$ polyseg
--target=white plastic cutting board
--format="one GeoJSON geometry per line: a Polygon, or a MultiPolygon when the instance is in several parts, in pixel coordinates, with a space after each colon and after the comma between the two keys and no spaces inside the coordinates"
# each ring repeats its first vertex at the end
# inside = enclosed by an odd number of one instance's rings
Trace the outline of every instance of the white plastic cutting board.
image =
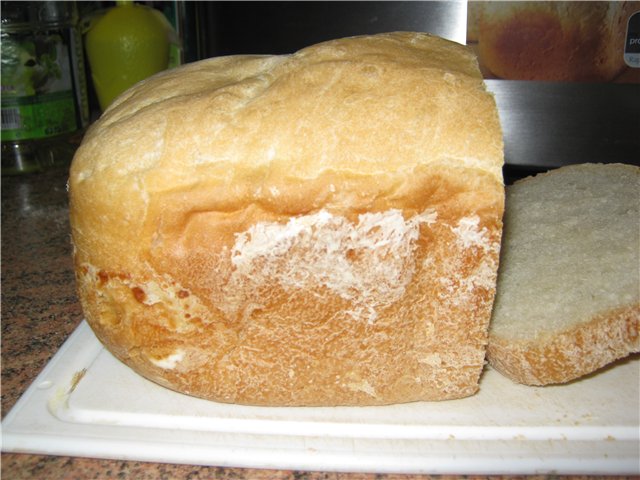
{"type": "Polygon", "coordinates": [[[516,385],[488,367],[483,376],[479,393],[469,398],[443,402],[424,402],[382,407],[302,408],[268,408],[221,404],[185,396],[149,382],[119,362],[104,349],[83,321],[2,422],[2,451],[258,468],[409,473],[506,474],[565,473],[640,474],[640,359],[635,357],[590,377],[563,386],[531,387],[516,385]]]}

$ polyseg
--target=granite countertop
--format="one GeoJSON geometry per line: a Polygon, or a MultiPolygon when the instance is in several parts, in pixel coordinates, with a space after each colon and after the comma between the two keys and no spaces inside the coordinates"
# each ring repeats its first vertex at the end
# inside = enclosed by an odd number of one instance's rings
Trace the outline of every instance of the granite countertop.
{"type": "MultiPolygon", "coordinates": [[[[1,347],[2,414],[3,418],[83,318],[82,311],[76,296],[72,267],[66,184],[68,171],[60,169],[31,175],[2,178],[2,328],[1,347]]],[[[217,478],[221,479],[372,480],[408,480],[434,478],[427,475],[387,475],[355,473],[340,473],[262,470],[147,463],[142,462],[24,454],[3,453],[1,459],[2,479],[88,479],[133,478],[137,480],[154,479],[192,479],[217,478]]]]}

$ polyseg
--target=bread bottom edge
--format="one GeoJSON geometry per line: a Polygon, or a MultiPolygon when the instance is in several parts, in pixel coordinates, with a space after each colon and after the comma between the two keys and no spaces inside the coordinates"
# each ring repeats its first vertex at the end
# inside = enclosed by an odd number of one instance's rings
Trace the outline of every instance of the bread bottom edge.
{"type": "Polygon", "coordinates": [[[640,303],[596,315],[589,321],[555,335],[550,334],[541,339],[527,340],[518,340],[501,337],[490,333],[486,357],[493,368],[516,383],[534,386],[539,386],[568,383],[598,371],[610,364],[640,351],[640,303]]]}

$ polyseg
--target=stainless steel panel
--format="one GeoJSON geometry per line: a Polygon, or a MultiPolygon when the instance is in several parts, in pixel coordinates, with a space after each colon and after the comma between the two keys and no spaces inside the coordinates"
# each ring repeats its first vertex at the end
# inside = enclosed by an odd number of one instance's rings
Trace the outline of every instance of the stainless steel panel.
{"type": "Polygon", "coordinates": [[[450,1],[403,1],[355,2],[351,1],[313,2],[202,2],[200,15],[201,27],[206,33],[206,56],[212,56],[242,53],[265,53],[272,54],[291,53],[301,48],[326,40],[355,35],[379,33],[398,30],[427,32],[462,43],[466,43],[467,0],[450,1]]]}
{"type": "Polygon", "coordinates": [[[575,163],[594,162],[609,163],[616,162],[640,164],[640,85],[632,84],[563,83],[495,80],[487,80],[488,89],[494,93],[498,107],[504,134],[506,163],[513,165],[545,167],[554,167],[575,163]]]}

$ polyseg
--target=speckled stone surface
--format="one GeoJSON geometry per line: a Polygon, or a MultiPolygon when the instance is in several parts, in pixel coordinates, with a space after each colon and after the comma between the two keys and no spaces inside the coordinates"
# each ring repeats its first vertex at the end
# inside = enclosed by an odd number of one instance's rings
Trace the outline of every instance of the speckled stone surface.
{"type": "MultiPolygon", "coordinates": [[[[2,263],[2,327],[1,350],[2,414],[3,418],[54,354],[83,318],[81,308],[76,297],[71,258],[66,185],[67,173],[63,169],[27,176],[2,178],[2,263]]],[[[148,480],[155,479],[183,479],[328,480],[407,480],[437,478],[424,475],[386,475],[358,473],[340,473],[263,470],[146,463],[142,462],[21,454],[3,453],[1,459],[1,479],[55,480],[122,479],[148,480]]],[[[490,477],[464,477],[484,480],[490,477]]]]}

